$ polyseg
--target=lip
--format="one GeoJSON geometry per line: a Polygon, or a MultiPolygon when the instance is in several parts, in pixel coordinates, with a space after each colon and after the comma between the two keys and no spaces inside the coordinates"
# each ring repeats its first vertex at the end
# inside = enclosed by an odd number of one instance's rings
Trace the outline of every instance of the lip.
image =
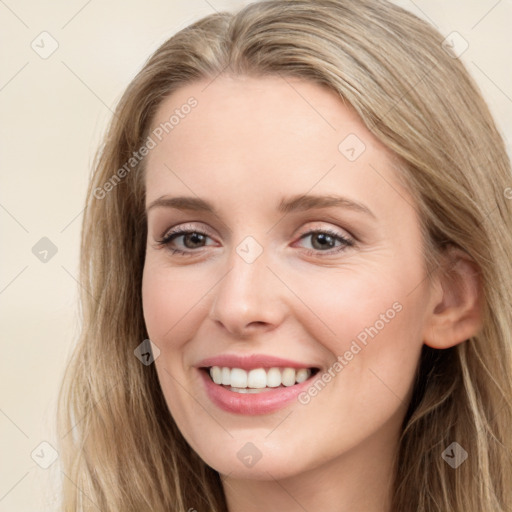
{"type": "Polygon", "coordinates": [[[208,370],[197,368],[204,385],[206,393],[210,400],[219,408],[227,412],[245,415],[259,415],[268,414],[281,409],[288,405],[295,400],[299,394],[310,386],[315,378],[316,374],[311,376],[304,382],[288,387],[279,387],[253,394],[233,392],[221,385],[215,384],[210,377],[208,370]]]}
{"type": "Polygon", "coordinates": [[[240,368],[247,371],[258,368],[263,368],[268,369],[274,367],[279,367],[284,368],[286,367],[298,369],[305,368],[317,368],[309,363],[303,363],[282,358],[263,354],[253,354],[245,356],[241,356],[232,354],[225,354],[205,359],[194,366],[201,368],[216,366],[234,368],[240,368]]]}

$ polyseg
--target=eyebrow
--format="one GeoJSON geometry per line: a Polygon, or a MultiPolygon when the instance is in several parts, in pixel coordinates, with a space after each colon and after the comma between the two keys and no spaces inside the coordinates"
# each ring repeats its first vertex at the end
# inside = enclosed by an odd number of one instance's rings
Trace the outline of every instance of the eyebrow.
{"type": "MultiPolygon", "coordinates": [[[[297,195],[286,199],[282,199],[278,207],[279,212],[285,214],[297,211],[304,211],[321,208],[338,207],[366,214],[376,220],[375,214],[368,207],[363,204],[341,196],[333,195],[297,195]]],[[[218,212],[211,203],[201,198],[184,196],[174,197],[163,196],[150,203],[146,210],[146,213],[152,209],[158,207],[162,207],[193,211],[202,211],[212,213],[218,216],[218,212]]]]}

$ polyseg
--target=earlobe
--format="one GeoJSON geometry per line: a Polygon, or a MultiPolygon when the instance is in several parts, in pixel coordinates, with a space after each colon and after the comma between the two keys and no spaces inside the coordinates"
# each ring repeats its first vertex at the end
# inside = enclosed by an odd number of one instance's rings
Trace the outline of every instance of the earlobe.
{"type": "Polygon", "coordinates": [[[479,269],[475,262],[463,251],[457,248],[449,248],[443,258],[443,268],[439,271],[433,286],[434,291],[431,295],[432,299],[429,309],[423,339],[425,344],[432,348],[441,349],[449,348],[465,341],[478,333],[482,325],[482,312],[483,292],[479,269]]]}

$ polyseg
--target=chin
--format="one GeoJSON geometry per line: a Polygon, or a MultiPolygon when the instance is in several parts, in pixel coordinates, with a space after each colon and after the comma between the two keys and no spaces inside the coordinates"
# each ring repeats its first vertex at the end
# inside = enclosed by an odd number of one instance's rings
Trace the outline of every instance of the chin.
{"type": "Polygon", "coordinates": [[[232,438],[230,442],[216,445],[224,447],[221,453],[217,447],[215,452],[211,452],[211,445],[204,450],[196,450],[201,459],[220,474],[234,478],[258,480],[268,480],[288,478],[294,476],[303,471],[307,470],[307,461],[303,460],[301,464],[297,457],[297,450],[290,445],[286,447],[281,439],[277,445],[280,449],[275,449],[276,445],[260,441],[258,436],[254,435],[254,441],[250,440],[251,436],[246,434],[242,440],[232,438]]]}

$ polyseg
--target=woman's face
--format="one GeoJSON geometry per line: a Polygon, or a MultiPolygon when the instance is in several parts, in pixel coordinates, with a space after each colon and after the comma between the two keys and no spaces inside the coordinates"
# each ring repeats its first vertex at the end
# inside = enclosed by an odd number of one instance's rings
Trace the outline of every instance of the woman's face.
{"type": "Polygon", "coordinates": [[[425,274],[419,222],[407,191],[399,184],[390,153],[369,132],[355,114],[332,91],[298,79],[230,77],[220,76],[215,81],[190,84],[173,93],[158,109],[151,136],[157,144],[148,154],[146,175],[148,235],[143,284],[144,315],[150,339],[161,351],[155,362],[162,390],[172,415],[185,438],[206,463],[223,474],[257,479],[284,478],[332,463],[366,460],[369,464],[392,456],[411,392],[432,297],[425,274]]]}

